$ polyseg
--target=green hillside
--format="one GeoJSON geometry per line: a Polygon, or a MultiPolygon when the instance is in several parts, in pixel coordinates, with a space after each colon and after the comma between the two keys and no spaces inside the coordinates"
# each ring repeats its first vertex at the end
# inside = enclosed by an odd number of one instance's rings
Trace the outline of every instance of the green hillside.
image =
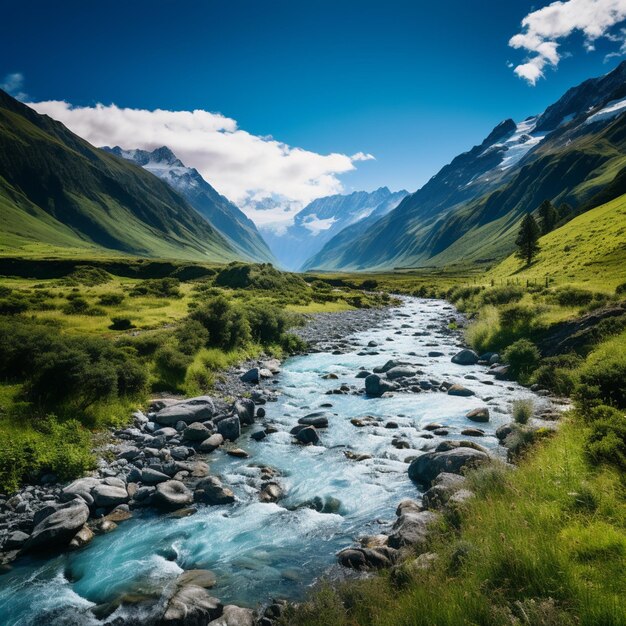
{"type": "Polygon", "coordinates": [[[584,285],[613,291],[616,286],[626,282],[626,194],[583,214],[544,236],[540,240],[541,249],[536,259],[530,267],[525,267],[522,261],[512,255],[499,264],[489,273],[489,277],[499,280],[514,278],[519,280],[544,281],[546,276],[557,285],[563,283],[584,285]]]}
{"type": "Polygon", "coordinates": [[[0,90],[0,205],[3,217],[0,227],[0,255],[39,256],[43,255],[68,256],[115,254],[211,261],[228,261],[236,259],[238,255],[217,230],[209,224],[179,195],[163,182],[141,168],[95,148],[69,131],[66,127],[46,116],[40,115],[0,90]]]}

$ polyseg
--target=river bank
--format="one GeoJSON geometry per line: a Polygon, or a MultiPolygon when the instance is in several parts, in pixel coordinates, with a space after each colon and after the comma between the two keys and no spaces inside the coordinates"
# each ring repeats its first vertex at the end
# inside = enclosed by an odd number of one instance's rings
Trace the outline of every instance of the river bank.
{"type": "MultiPolygon", "coordinates": [[[[459,334],[449,328],[455,312],[446,303],[409,300],[389,318],[387,313],[375,312],[374,329],[350,337],[322,335],[321,328],[330,326],[325,319],[313,333],[322,341],[311,355],[293,358],[277,377],[271,370],[275,363],[260,363],[256,374],[262,383],[248,388],[253,397],[231,402],[232,414],[215,398],[205,416],[216,430],[203,440],[190,438],[208,435],[197,421],[178,430],[176,424],[162,424],[171,407],[137,418],[135,428],[117,432],[122,441],[114,451],[117,458],[101,470],[101,482],[114,489],[121,474],[128,484],[141,485],[115,513],[117,520],[130,499],[133,516],[110,535],[102,534],[63,565],[79,580],[59,582],[63,593],[78,593],[83,602],[72,608],[72,619],[91,619],[108,604],[109,618],[122,620],[143,611],[144,623],[150,623],[145,598],[140,609],[118,600],[145,576],[147,566],[163,575],[144,587],[170,587],[170,600],[182,571],[210,566],[217,574],[214,593],[228,601],[251,605],[273,596],[295,597],[335,561],[334,554],[369,528],[392,527],[392,515],[400,498],[418,495],[407,473],[407,465],[417,453],[440,453],[438,446],[457,439],[472,426],[465,414],[488,405],[491,416],[489,424],[473,431],[485,448],[497,454],[498,442],[494,430],[506,422],[512,399],[530,392],[508,382],[484,378],[485,365],[450,363],[460,346],[459,334]],[[139,503],[155,496],[168,509],[172,499],[182,499],[197,512],[185,518],[152,518],[151,508],[139,503]],[[208,455],[197,449],[204,441],[238,426],[244,425],[244,436],[208,455]],[[229,537],[234,546],[208,550],[196,536],[198,527],[229,537]],[[143,571],[128,572],[124,557],[118,550],[129,544],[143,571]],[[188,548],[167,548],[164,556],[154,555],[155,542],[169,542],[179,535],[188,548]],[[95,579],[83,568],[95,562],[109,565],[110,572],[95,579]],[[230,504],[209,504],[213,502],[233,502],[236,521],[218,511],[230,504]],[[250,550],[246,566],[232,558],[250,550]],[[164,486],[173,481],[184,485],[169,493],[164,486]],[[157,484],[143,485],[144,470],[157,484]],[[141,531],[142,526],[151,527],[151,543],[141,531]],[[276,533],[262,558],[269,531],[276,533]],[[252,535],[238,550],[242,532],[252,535]],[[369,394],[364,393],[363,381],[370,380],[369,394]],[[473,393],[455,395],[460,387],[473,393]],[[301,545],[294,560],[294,541],[301,545]],[[241,580],[249,586],[242,596],[241,580]],[[165,439],[155,448],[154,437],[165,439]],[[110,536],[117,546],[111,553],[110,536]],[[300,544],[303,531],[307,545],[300,544]],[[313,445],[296,445],[297,440],[313,445]]],[[[351,321],[350,331],[367,323],[360,315],[351,321]]],[[[19,566],[4,579],[20,582],[19,566]]],[[[88,485],[76,485],[66,493],[85,491],[88,485]]],[[[230,380],[243,372],[231,372],[230,380]]],[[[50,617],[49,607],[40,607],[50,617]]]]}

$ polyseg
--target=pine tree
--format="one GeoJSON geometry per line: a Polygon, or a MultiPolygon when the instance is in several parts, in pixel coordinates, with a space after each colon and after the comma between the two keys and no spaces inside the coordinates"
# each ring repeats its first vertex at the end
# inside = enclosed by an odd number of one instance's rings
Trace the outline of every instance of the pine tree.
{"type": "Polygon", "coordinates": [[[538,241],[540,234],[540,229],[535,219],[530,212],[523,219],[520,225],[518,236],[515,243],[518,246],[517,257],[525,261],[527,265],[530,265],[534,256],[536,255],[540,248],[538,241]]]}
{"type": "Polygon", "coordinates": [[[541,221],[541,230],[542,234],[546,234],[552,231],[559,218],[558,212],[550,200],[545,200],[539,207],[538,211],[541,221]]]}

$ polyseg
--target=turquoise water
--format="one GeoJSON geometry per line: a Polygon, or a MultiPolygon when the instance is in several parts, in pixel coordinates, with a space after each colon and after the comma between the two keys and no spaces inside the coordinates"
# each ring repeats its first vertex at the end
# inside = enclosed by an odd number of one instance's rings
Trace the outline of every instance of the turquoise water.
{"type": "MultiPolygon", "coordinates": [[[[206,457],[213,474],[219,475],[238,497],[235,505],[199,508],[198,514],[178,520],[141,511],[110,534],[99,536],[83,550],[46,560],[23,560],[0,579],[0,623],[7,626],[62,625],[80,626],[107,623],[94,619],[91,607],[118,599],[123,593],[150,591],[171,583],[184,569],[199,568],[214,570],[218,581],[214,592],[223,602],[253,607],[273,597],[298,598],[336,561],[335,553],[361,535],[381,533],[393,521],[396,504],[404,497],[419,497],[419,492],[408,478],[405,457],[414,456],[425,446],[434,447],[442,438],[420,439],[420,427],[435,421],[451,428],[449,438],[458,438],[462,428],[474,425],[463,416],[471,409],[488,404],[492,421],[479,425],[491,435],[498,426],[509,421],[510,401],[533,394],[512,383],[482,384],[480,380],[493,380],[482,366],[456,366],[449,359],[459,349],[456,339],[431,328],[429,337],[412,335],[449,318],[445,302],[407,299],[396,315],[381,326],[353,336],[357,349],[341,356],[322,353],[292,358],[285,362],[276,387],[281,393],[279,402],[266,404],[267,416],[280,430],[259,443],[249,438],[252,426],[236,444],[249,452],[249,459],[236,459],[219,450],[206,457]],[[393,357],[419,364],[425,375],[420,378],[463,383],[478,394],[469,398],[452,397],[442,393],[396,394],[389,398],[369,399],[361,395],[324,395],[344,382],[362,387],[363,381],[354,379],[359,367],[374,368],[393,357]],[[321,432],[321,445],[305,447],[294,445],[289,431],[300,417],[328,402],[333,403],[329,427],[321,432]],[[258,464],[277,468],[287,496],[277,504],[258,503],[259,473],[258,464]],[[315,497],[339,499],[340,505],[336,513],[321,513],[309,508],[296,508],[315,497]],[[355,428],[349,419],[368,415],[384,418],[379,427],[355,428]],[[379,355],[358,355],[371,339],[378,343],[379,355]],[[356,462],[345,457],[344,450],[373,455],[371,459],[356,462]],[[411,449],[397,450],[390,440],[401,435],[411,443],[411,449]],[[444,357],[430,358],[426,354],[434,349],[445,353],[444,357]],[[397,422],[399,429],[383,428],[387,419],[397,422]],[[339,380],[322,380],[322,374],[336,373],[339,380]]],[[[497,449],[495,436],[479,438],[481,445],[497,449]]],[[[108,618],[109,622],[122,615],[120,609],[108,618]]]]}

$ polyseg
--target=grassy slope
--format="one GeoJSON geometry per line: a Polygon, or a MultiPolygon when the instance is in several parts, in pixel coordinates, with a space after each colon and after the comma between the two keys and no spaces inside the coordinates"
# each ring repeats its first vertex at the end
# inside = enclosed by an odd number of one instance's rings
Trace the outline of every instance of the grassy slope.
{"type": "Polygon", "coordinates": [[[0,227],[0,255],[23,254],[33,256],[51,254],[66,257],[80,251],[98,254],[97,250],[153,257],[224,261],[233,260],[237,255],[220,234],[214,229],[182,198],[154,176],[138,167],[98,150],[46,116],[41,116],[0,91],[0,202],[4,218],[0,227]]]}
{"type": "Polygon", "coordinates": [[[541,238],[540,242],[541,250],[533,264],[527,268],[512,254],[487,274],[497,281],[513,278],[523,281],[529,280],[540,282],[544,281],[547,275],[556,285],[565,283],[613,291],[617,285],[626,282],[626,194],[610,202],[581,215],[570,222],[541,238]]]}

